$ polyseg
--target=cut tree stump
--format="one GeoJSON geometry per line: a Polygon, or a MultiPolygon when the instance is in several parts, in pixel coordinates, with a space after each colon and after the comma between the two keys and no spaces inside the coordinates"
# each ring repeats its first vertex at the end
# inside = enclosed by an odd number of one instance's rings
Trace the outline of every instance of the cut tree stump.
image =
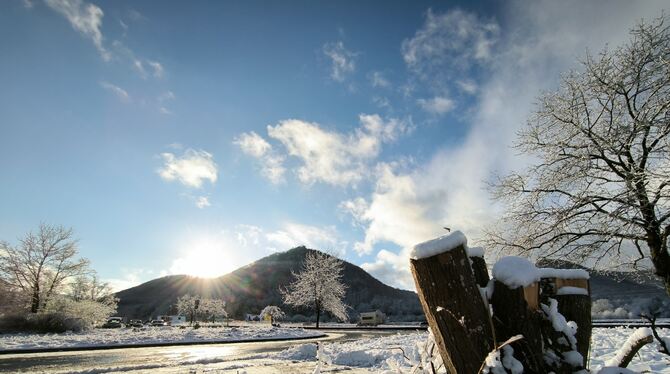
{"type": "Polygon", "coordinates": [[[453,249],[430,257],[410,260],[412,272],[421,304],[448,372],[462,374],[476,374],[489,352],[494,349],[493,338],[488,307],[483,300],[464,246],[461,245],[453,249]]]}
{"type": "Polygon", "coordinates": [[[486,287],[490,279],[488,272],[486,263],[484,257],[475,256],[470,257],[472,267],[477,284],[481,287],[486,287]]]}
{"type": "Polygon", "coordinates": [[[491,299],[491,304],[494,311],[493,320],[497,341],[503,341],[520,333],[525,338],[510,345],[514,350],[514,357],[524,364],[524,373],[544,373],[542,345],[542,335],[540,327],[541,314],[535,306],[531,307],[527,301],[527,299],[533,304],[537,304],[539,288],[537,282],[527,287],[519,287],[512,289],[500,281],[495,281],[493,295],[491,299]]]}
{"type": "Polygon", "coordinates": [[[577,325],[577,331],[575,337],[577,341],[577,350],[584,358],[584,368],[588,360],[592,330],[591,307],[591,297],[588,295],[556,295],[555,297],[558,302],[558,311],[569,321],[574,321],[577,325]]]}

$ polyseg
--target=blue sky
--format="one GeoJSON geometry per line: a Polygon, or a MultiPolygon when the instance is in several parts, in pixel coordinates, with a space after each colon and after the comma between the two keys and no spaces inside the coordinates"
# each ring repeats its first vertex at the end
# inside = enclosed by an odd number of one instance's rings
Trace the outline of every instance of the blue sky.
{"type": "Polygon", "coordinates": [[[11,243],[43,221],[73,227],[80,242],[80,254],[90,259],[95,269],[118,289],[167,274],[220,275],[275,251],[303,245],[335,252],[393,286],[413,288],[407,265],[407,251],[413,244],[443,233],[443,225],[462,230],[475,244],[483,226],[495,221],[498,208],[492,205],[484,186],[493,175],[523,166],[527,160],[510,148],[516,131],[526,120],[540,91],[555,88],[560,73],[575,67],[579,57],[627,41],[627,31],[641,18],[660,14],[664,2],[443,2],[376,2],[254,1],[214,2],[18,0],[0,4],[0,238],[11,243]]]}

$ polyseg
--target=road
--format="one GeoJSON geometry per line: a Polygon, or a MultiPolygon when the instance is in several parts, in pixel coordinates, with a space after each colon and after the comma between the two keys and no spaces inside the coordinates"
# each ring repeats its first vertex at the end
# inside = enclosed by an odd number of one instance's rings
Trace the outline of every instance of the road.
{"type": "MultiPolygon", "coordinates": [[[[325,338],[295,341],[252,343],[237,343],[206,345],[116,349],[106,350],[5,355],[0,356],[0,372],[22,373],[105,373],[114,372],[189,373],[214,372],[229,373],[245,372],[250,373],[311,373],[314,369],[314,363],[286,362],[269,361],[266,357],[268,353],[277,352],[295,345],[314,343],[318,341],[333,342],[340,342],[397,333],[397,331],[324,331],[329,335],[325,338]]],[[[350,369],[346,373],[353,373],[350,369]]]]}

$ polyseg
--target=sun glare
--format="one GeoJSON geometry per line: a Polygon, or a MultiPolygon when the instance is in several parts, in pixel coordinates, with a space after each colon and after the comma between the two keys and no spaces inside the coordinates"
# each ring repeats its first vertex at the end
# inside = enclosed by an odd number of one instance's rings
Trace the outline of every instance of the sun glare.
{"type": "Polygon", "coordinates": [[[226,245],[221,240],[205,237],[196,240],[188,245],[173,262],[171,269],[171,273],[176,274],[185,274],[193,276],[208,278],[217,277],[225,274],[235,269],[236,262],[232,253],[226,245]]]}

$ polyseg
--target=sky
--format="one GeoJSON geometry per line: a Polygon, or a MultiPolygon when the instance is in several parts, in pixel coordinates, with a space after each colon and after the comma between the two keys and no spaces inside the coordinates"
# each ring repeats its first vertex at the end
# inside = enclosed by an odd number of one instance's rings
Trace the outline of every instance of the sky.
{"type": "Polygon", "coordinates": [[[497,176],[524,167],[530,160],[512,148],[516,134],[529,117],[541,92],[558,88],[561,74],[579,68],[580,58],[627,42],[630,28],[642,19],[658,17],[668,4],[662,1],[365,1],[237,1],[215,2],[40,0],[0,1],[0,239],[13,243],[43,222],[73,228],[81,255],[91,260],[93,268],[118,291],[169,273],[216,277],[270,254],[302,245],[335,253],[390,285],[413,290],[407,255],[414,244],[445,234],[444,226],[463,231],[474,246],[485,226],[496,221],[502,208],[491,201],[486,185],[497,176]]]}

